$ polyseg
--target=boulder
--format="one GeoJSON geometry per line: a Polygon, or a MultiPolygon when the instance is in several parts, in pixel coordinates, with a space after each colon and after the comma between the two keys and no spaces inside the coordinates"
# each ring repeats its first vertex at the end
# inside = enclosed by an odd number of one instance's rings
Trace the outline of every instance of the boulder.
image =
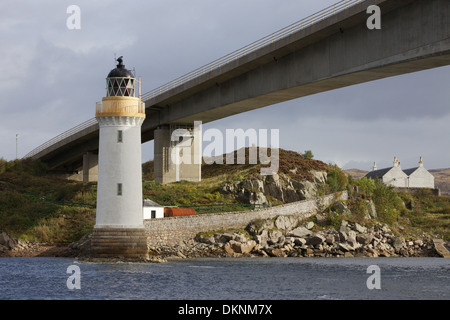
{"type": "Polygon", "coordinates": [[[277,248],[269,248],[265,250],[268,255],[272,257],[285,257],[287,256],[284,250],[277,248]]]}
{"type": "Polygon", "coordinates": [[[300,227],[296,228],[290,232],[289,231],[288,236],[294,237],[303,238],[307,236],[312,234],[312,232],[306,228],[304,227],[300,227]]]}
{"type": "Polygon", "coordinates": [[[339,214],[346,215],[351,215],[351,212],[348,208],[345,202],[343,201],[337,201],[332,205],[331,209],[339,214]]]}
{"type": "Polygon", "coordinates": [[[354,228],[354,230],[360,233],[365,233],[367,232],[367,228],[357,223],[355,223],[354,228]]]}
{"type": "Polygon", "coordinates": [[[285,233],[293,229],[298,222],[296,218],[292,216],[285,216],[281,215],[276,218],[274,222],[276,228],[285,232],[285,233]]]}
{"type": "Polygon", "coordinates": [[[295,238],[294,243],[295,245],[300,246],[304,246],[306,243],[306,239],[302,238],[295,238]]]}
{"type": "Polygon", "coordinates": [[[313,183],[308,181],[305,181],[301,182],[303,188],[301,188],[298,192],[300,195],[301,199],[311,199],[316,197],[317,193],[317,188],[316,184],[313,183]]]}
{"type": "Polygon", "coordinates": [[[268,201],[264,193],[260,192],[255,192],[257,193],[252,193],[250,194],[248,202],[251,204],[258,205],[267,205],[268,203],[268,201]]]}
{"type": "Polygon", "coordinates": [[[327,172],[321,171],[311,170],[310,172],[312,176],[315,183],[319,183],[324,184],[327,182],[327,172]]]}
{"type": "Polygon", "coordinates": [[[371,243],[373,239],[373,234],[369,233],[371,234],[358,234],[356,237],[357,242],[363,245],[367,245],[371,243]]]}
{"type": "Polygon", "coordinates": [[[234,254],[235,252],[233,248],[232,249],[232,244],[230,242],[234,240],[231,240],[231,241],[225,244],[224,249],[226,252],[226,253],[230,254],[234,254]]]}
{"type": "Polygon", "coordinates": [[[370,218],[375,219],[377,218],[377,214],[374,202],[371,200],[366,200],[368,204],[368,214],[370,218]]]}
{"type": "Polygon", "coordinates": [[[398,252],[401,249],[406,247],[406,243],[405,242],[402,238],[398,237],[395,237],[392,243],[392,245],[398,252]]]}
{"type": "Polygon", "coordinates": [[[347,241],[348,237],[347,232],[343,231],[339,231],[338,236],[339,234],[339,241],[343,242],[347,241]]]}
{"type": "Polygon", "coordinates": [[[323,243],[326,239],[321,235],[316,233],[312,235],[305,240],[307,241],[306,244],[309,245],[319,245],[323,243]]]}
{"type": "Polygon", "coordinates": [[[326,240],[325,240],[327,244],[331,245],[335,243],[335,236],[331,234],[329,234],[326,236],[326,240]]]}
{"type": "Polygon", "coordinates": [[[0,244],[10,250],[14,249],[17,245],[18,244],[18,240],[9,236],[7,233],[3,232],[0,235],[0,244]]]}
{"type": "Polygon", "coordinates": [[[348,222],[346,220],[342,220],[339,231],[341,231],[347,233],[350,229],[348,225],[348,222]]]}
{"type": "Polygon", "coordinates": [[[344,251],[342,252],[347,252],[355,250],[348,244],[346,243],[338,243],[338,246],[339,250],[344,251]]]}
{"type": "Polygon", "coordinates": [[[304,225],[306,229],[310,230],[314,227],[314,223],[311,221],[306,223],[304,224],[306,225],[304,225]]]}
{"type": "Polygon", "coordinates": [[[271,232],[268,235],[269,239],[267,239],[274,243],[278,243],[280,239],[283,235],[282,232],[275,230],[271,232]]]}

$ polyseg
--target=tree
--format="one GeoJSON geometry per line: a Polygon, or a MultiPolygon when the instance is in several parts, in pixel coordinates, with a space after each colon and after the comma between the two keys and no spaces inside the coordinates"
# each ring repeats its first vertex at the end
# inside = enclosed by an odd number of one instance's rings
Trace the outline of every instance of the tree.
{"type": "Polygon", "coordinates": [[[314,156],[311,150],[307,150],[302,154],[301,154],[303,158],[308,159],[313,159],[314,157],[314,156]]]}

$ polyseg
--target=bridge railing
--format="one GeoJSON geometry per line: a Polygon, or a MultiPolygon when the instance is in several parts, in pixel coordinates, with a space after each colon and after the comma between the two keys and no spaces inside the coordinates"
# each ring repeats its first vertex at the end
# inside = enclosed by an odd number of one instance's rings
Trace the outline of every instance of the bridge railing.
{"type": "Polygon", "coordinates": [[[80,124],[57,136],[41,145],[33,150],[23,157],[24,158],[29,158],[34,156],[40,152],[53,145],[83,130],[96,124],[97,124],[97,120],[94,118],[91,119],[86,121],[80,124]]]}
{"type": "Polygon", "coordinates": [[[305,18],[269,35],[229,54],[178,78],[146,93],[142,95],[142,101],[146,101],[155,97],[187,82],[219,68],[242,57],[262,48],[272,43],[282,39],[292,34],[336,14],[365,0],[341,0],[341,1],[305,18]]]}
{"type": "MultiPolygon", "coordinates": [[[[265,46],[282,39],[294,33],[336,14],[365,0],[341,0],[341,1],[305,18],[269,35],[246,46],[231,53],[208,64],[195,70],[172,81],[150,91],[142,95],[142,101],[144,102],[156,96],[196,78],[221,67],[255,51],[265,46]]],[[[52,145],[95,124],[97,119],[93,118],[65,132],[50,140],[28,153],[24,158],[32,157],[52,145]]]]}

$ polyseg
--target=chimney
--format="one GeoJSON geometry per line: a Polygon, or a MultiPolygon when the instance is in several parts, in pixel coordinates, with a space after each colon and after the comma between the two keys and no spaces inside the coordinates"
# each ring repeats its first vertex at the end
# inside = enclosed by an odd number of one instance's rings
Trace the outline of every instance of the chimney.
{"type": "Polygon", "coordinates": [[[398,167],[400,164],[396,156],[395,155],[393,165],[394,167],[398,167]]]}
{"type": "Polygon", "coordinates": [[[375,161],[373,167],[373,171],[376,171],[377,170],[377,166],[375,161]]]}

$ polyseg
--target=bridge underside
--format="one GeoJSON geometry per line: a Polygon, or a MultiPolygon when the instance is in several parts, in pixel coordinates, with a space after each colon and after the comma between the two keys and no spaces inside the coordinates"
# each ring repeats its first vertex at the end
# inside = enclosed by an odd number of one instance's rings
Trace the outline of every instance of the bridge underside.
{"type": "MultiPolygon", "coordinates": [[[[142,142],[154,139],[154,133],[158,126],[181,123],[192,123],[197,120],[205,123],[251,110],[318,93],[366,82],[443,66],[450,65],[450,0],[375,0],[365,1],[344,12],[326,19],[266,47],[260,49],[219,70],[215,70],[201,78],[146,101],[146,109],[147,117],[142,127],[142,142]],[[369,15],[365,12],[369,2],[380,6],[382,14],[381,21],[382,30],[369,30],[365,24],[369,15]]],[[[98,145],[98,131],[93,130],[82,138],[40,158],[48,163],[52,169],[67,170],[79,166],[82,156],[87,152],[96,152],[98,145]]]]}

